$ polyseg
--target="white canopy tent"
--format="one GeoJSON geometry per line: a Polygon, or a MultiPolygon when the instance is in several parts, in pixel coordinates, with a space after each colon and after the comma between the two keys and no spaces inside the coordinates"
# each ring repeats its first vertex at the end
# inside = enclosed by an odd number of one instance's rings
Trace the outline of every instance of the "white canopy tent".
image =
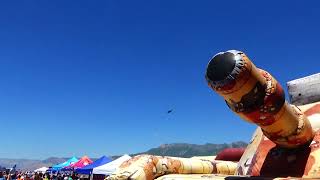
{"type": "Polygon", "coordinates": [[[42,168],[39,168],[35,170],[33,171],[35,172],[39,172],[44,173],[50,168],[44,167],[40,167],[42,168]]]}
{"type": "Polygon", "coordinates": [[[108,163],[101,166],[99,166],[93,169],[92,173],[95,174],[100,174],[109,175],[116,171],[121,164],[126,161],[132,158],[128,155],[126,154],[113,161],[108,163]]]}

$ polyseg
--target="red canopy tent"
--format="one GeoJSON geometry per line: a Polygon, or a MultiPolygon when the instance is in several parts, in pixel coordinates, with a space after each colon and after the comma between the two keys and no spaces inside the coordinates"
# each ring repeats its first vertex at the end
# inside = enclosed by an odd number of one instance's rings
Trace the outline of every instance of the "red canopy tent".
{"type": "Polygon", "coordinates": [[[63,169],[68,170],[74,169],[81,168],[92,163],[93,162],[89,157],[85,156],[83,156],[80,160],[75,163],[68,166],[63,169]]]}

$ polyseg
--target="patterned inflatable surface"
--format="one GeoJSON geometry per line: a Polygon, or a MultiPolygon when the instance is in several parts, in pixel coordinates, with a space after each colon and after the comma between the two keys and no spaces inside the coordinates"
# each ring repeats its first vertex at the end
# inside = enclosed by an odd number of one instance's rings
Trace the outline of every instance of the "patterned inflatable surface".
{"type": "Polygon", "coordinates": [[[140,155],[133,158],[121,165],[120,169],[108,177],[107,179],[112,180],[124,180],[128,179],[133,180],[152,180],[160,176],[168,174],[222,174],[233,175],[235,172],[237,167],[237,163],[229,161],[222,161],[210,160],[206,158],[202,159],[198,157],[196,158],[187,158],[167,157],[147,155],[140,155]]]}
{"type": "Polygon", "coordinates": [[[287,149],[278,146],[267,138],[262,132],[259,127],[254,134],[252,139],[241,159],[238,164],[236,175],[262,176],[265,177],[286,177],[290,176],[292,177],[315,178],[320,178],[320,130],[319,131],[320,123],[320,102],[315,103],[297,107],[309,118],[312,126],[316,133],[311,143],[294,149],[287,149]]]}

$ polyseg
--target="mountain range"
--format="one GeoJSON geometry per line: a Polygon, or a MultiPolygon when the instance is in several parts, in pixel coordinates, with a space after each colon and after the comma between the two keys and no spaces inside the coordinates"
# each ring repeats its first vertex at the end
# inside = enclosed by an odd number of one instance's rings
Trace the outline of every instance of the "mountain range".
{"type": "MultiPolygon", "coordinates": [[[[140,154],[147,154],[165,156],[189,157],[196,156],[205,156],[216,155],[220,151],[226,148],[230,148],[231,147],[235,148],[240,147],[246,147],[247,143],[240,141],[237,142],[220,144],[216,144],[208,143],[202,145],[194,144],[181,143],[165,144],[158,146],[160,147],[150,149],[150,150],[143,152],[130,155],[133,156],[140,154]]],[[[16,164],[18,169],[23,170],[33,170],[44,166],[49,167],[53,165],[61,163],[67,160],[69,158],[63,158],[51,157],[44,160],[20,159],[16,159],[0,158],[0,166],[10,168],[16,164]]],[[[112,156],[109,158],[115,159],[120,156],[112,156]]],[[[91,158],[92,160],[96,160],[96,158],[91,158]]]]}

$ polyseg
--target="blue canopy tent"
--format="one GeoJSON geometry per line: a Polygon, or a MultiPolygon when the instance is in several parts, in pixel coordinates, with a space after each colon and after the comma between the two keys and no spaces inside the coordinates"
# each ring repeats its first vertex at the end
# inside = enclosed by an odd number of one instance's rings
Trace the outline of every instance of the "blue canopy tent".
{"type": "Polygon", "coordinates": [[[93,163],[86,166],[85,167],[76,169],[76,172],[79,174],[92,174],[93,168],[106,164],[112,161],[111,159],[105,156],[102,156],[102,157],[93,162],[93,163]]]}
{"type": "Polygon", "coordinates": [[[52,166],[52,168],[50,168],[54,171],[57,171],[76,162],[79,160],[75,157],[73,157],[69,159],[65,162],[52,166]]]}

